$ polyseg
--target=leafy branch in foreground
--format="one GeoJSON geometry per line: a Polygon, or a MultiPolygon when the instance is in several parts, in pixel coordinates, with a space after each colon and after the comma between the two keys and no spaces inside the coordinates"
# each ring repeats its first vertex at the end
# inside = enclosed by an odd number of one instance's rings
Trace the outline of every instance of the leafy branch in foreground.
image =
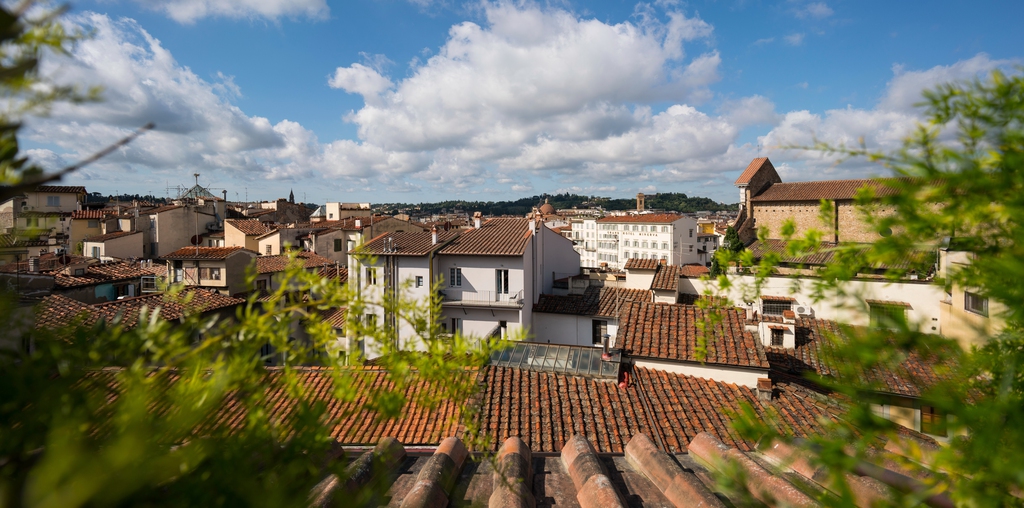
{"type": "MultiPolygon", "coordinates": [[[[924,94],[928,123],[919,127],[898,152],[884,153],[819,145],[816,149],[848,157],[866,158],[890,169],[896,178],[880,179],[860,191],[857,200],[863,219],[880,238],[872,244],[842,244],[828,248],[832,261],[815,273],[818,296],[833,294],[851,295],[847,285],[864,267],[897,266],[885,272],[890,281],[905,277],[915,264],[935,264],[935,256],[919,256],[920,251],[968,251],[967,263],[949,265],[935,281],[939,286],[965,288],[993,302],[989,318],[1006,321],[1000,332],[978,329],[984,340],[965,351],[953,340],[921,333],[914,322],[887,320],[885,329],[842,327],[825,348],[830,376],[812,376],[813,381],[847,402],[847,412],[837,422],[825,422],[829,432],[800,445],[815,464],[826,468],[834,492],[849,492],[846,478],[860,460],[872,455],[880,442],[904,443],[902,466],[923,478],[923,489],[894,492],[891,505],[914,505],[941,494],[964,506],[1019,506],[1024,504],[1024,468],[1019,460],[1024,454],[1024,295],[1024,198],[1024,78],[1019,71],[1011,76],[997,71],[983,79],[942,85],[924,94]],[[934,423],[951,438],[938,450],[926,450],[902,438],[899,426],[876,415],[874,409],[885,402],[876,374],[914,359],[927,359],[936,382],[925,388],[918,401],[946,417],[934,423]]],[[[756,265],[749,251],[734,254],[720,249],[720,265],[746,267],[754,282],[747,292],[755,296],[783,257],[777,254],[764,255],[756,265]]],[[[795,239],[792,222],[783,231],[790,241],[785,257],[794,258],[822,252],[821,235],[816,231],[795,239]]],[[[767,446],[774,440],[792,441],[749,415],[736,426],[741,435],[767,446]]],[[[722,295],[734,289],[734,276],[721,275],[709,292],[722,295]]],[[[821,498],[828,505],[853,506],[850,495],[821,498]]]]}
{"type": "MultiPolygon", "coordinates": [[[[471,413],[457,413],[449,423],[436,411],[440,404],[459,404],[472,398],[478,367],[486,355],[475,342],[460,337],[420,336],[429,354],[403,355],[389,345],[387,329],[355,324],[349,328],[350,335],[381,344],[383,355],[372,369],[342,366],[341,357],[326,354],[339,338],[321,315],[343,308],[365,305],[353,289],[305,270],[293,259],[286,273],[288,282],[269,295],[253,295],[237,308],[233,319],[191,312],[178,324],[160,319],[161,307],[140,309],[136,326],[127,317],[57,330],[29,329],[35,347],[31,353],[5,348],[0,355],[0,428],[8,429],[0,435],[0,504],[7,506],[156,505],[229,506],[306,506],[310,489],[331,472],[344,478],[343,460],[329,460],[338,454],[338,441],[357,442],[359,429],[372,420],[383,422],[411,413],[440,420],[437,426],[455,431],[471,413]],[[279,365],[268,368],[264,345],[269,344],[279,365]]],[[[169,288],[164,304],[195,308],[201,292],[169,288]]],[[[420,303],[396,300],[391,307],[403,315],[420,316],[426,312],[420,303]]]]}

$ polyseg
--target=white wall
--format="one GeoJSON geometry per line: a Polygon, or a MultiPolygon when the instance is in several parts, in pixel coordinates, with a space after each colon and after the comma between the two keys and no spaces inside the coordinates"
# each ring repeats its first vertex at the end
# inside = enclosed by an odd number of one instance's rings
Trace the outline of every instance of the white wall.
{"type": "Polygon", "coordinates": [[[758,378],[768,377],[768,369],[743,368],[711,364],[689,363],[645,359],[641,360],[637,359],[633,361],[635,366],[698,377],[723,382],[731,383],[756,389],[758,378]]]}
{"type": "MultiPolygon", "coordinates": [[[[813,294],[814,284],[820,280],[814,278],[768,277],[761,288],[761,296],[786,296],[795,298],[798,302],[808,304],[813,310],[813,318],[831,320],[857,326],[867,326],[871,323],[869,314],[861,299],[868,299],[909,303],[911,307],[907,311],[908,322],[919,326],[919,330],[925,333],[939,334],[941,312],[940,303],[945,296],[942,288],[930,282],[892,282],[881,280],[858,280],[846,282],[843,287],[846,297],[838,296],[835,291],[829,291],[822,301],[814,302],[813,294]]],[[[727,295],[734,303],[741,304],[745,299],[752,300],[753,276],[731,274],[730,279],[734,283],[727,295]],[[744,295],[744,285],[748,294],[744,295]]],[[[694,295],[703,292],[703,284],[700,280],[686,279],[694,288],[694,295]]]]}

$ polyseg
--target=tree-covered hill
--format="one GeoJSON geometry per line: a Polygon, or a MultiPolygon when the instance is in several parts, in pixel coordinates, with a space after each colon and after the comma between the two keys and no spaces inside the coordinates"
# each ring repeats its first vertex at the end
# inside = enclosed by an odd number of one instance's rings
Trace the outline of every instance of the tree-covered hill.
{"type": "MultiPolygon", "coordinates": [[[[561,194],[529,196],[512,201],[478,201],[450,200],[432,203],[382,203],[374,208],[385,213],[411,213],[474,212],[479,211],[486,215],[525,215],[535,207],[544,203],[545,199],[556,209],[601,207],[607,210],[623,210],[636,209],[636,198],[613,198],[565,193],[561,194]]],[[[736,204],[725,204],[703,197],[690,197],[683,193],[658,193],[645,196],[646,209],[654,209],[683,212],[737,210],[736,204]]]]}

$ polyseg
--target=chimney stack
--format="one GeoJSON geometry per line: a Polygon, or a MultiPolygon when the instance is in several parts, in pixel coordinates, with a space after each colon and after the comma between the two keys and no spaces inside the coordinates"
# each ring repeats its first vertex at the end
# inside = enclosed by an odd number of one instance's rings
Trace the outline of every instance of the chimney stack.
{"type": "Polygon", "coordinates": [[[357,229],[361,229],[362,225],[362,221],[360,219],[356,219],[355,222],[355,228],[357,229]]]}
{"type": "Polygon", "coordinates": [[[482,213],[478,211],[474,213],[473,218],[474,222],[474,226],[476,229],[480,229],[482,225],[482,213]]]}
{"type": "Polygon", "coordinates": [[[431,230],[432,238],[432,245],[436,245],[438,242],[438,231],[436,226],[437,225],[433,226],[431,230]]]}

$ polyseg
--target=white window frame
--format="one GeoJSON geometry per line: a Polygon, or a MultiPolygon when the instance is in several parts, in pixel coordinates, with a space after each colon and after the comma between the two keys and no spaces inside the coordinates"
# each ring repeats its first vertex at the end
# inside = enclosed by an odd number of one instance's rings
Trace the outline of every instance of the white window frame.
{"type": "Polygon", "coordinates": [[[451,267],[449,270],[449,278],[448,282],[450,287],[462,287],[462,275],[461,268],[455,267],[451,267]]]}

